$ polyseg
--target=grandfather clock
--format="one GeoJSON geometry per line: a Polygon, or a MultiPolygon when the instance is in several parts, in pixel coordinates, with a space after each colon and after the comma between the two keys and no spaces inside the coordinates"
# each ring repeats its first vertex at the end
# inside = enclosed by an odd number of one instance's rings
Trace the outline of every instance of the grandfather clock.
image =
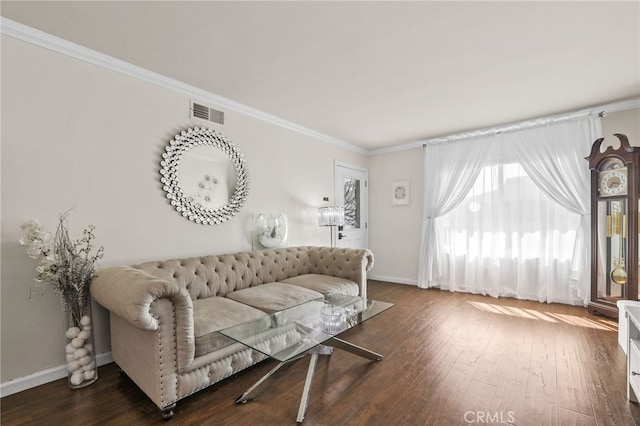
{"type": "Polygon", "coordinates": [[[631,147],[626,136],[621,134],[614,134],[620,141],[620,147],[616,149],[609,145],[602,153],[601,148],[604,139],[600,138],[593,143],[591,154],[587,158],[591,172],[591,298],[588,309],[591,314],[597,313],[613,317],[618,317],[617,300],[638,300],[638,279],[639,225],[638,221],[640,182],[640,147],[631,147]]]}

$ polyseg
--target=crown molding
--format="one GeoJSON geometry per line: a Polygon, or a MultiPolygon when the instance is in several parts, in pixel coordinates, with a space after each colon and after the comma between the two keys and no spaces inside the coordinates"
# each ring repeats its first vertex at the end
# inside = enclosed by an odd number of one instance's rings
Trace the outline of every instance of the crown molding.
{"type": "Polygon", "coordinates": [[[362,154],[368,154],[368,150],[267,113],[166,76],[115,58],[50,34],[0,16],[0,30],[2,34],[36,45],[79,60],[171,90],[202,101],[212,103],[224,109],[231,110],[301,134],[328,143],[362,154]]]}
{"type": "Polygon", "coordinates": [[[550,116],[542,117],[520,121],[487,128],[478,129],[462,133],[421,140],[400,145],[368,151],[368,156],[372,156],[425,147],[423,145],[444,142],[454,139],[463,139],[480,134],[501,132],[507,130],[511,130],[530,125],[534,125],[538,122],[567,119],[572,118],[591,115],[612,113],[634,109],[640,109],[640,98],[632,98],[584,109],[577,111],[550,116]]]}
{"type": "Polygon", "coordinates": [[[421,148],[424,142],[420,141],[414,142],[382,148],[377,149],[368,151],[367,156],[373,156],[387,154],[402,151],[418,148],[421,148]]]}

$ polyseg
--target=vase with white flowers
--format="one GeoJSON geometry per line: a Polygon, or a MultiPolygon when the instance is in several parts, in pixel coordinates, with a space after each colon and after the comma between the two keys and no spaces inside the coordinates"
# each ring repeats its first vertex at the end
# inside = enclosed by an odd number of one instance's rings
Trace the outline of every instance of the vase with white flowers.
{"type": "Polygon", "coordinates": [[[97,262],[103,255],[103,247],[95,248],[93,243],[95,239],[94,226],[90,225],[85,228],[81,239],[72,240],[69,235],[67,221],[68,212],[60,215],[57,229],[54,235],[46,231],[37,220],[26,221],[22,226],[23,235],[19,242],[24,246],[29,257],[38,261],[36,271],[35,284],[31,287],[30,298],[36,288],[52,290],[60,295],[65,315],[66,359],[67,363],[69,387],[74,389],[84,387],[96,381],[98,377],[94,344],[94,335],[92,325],[91,302],[89,287],[94,274],[97,262]]]}

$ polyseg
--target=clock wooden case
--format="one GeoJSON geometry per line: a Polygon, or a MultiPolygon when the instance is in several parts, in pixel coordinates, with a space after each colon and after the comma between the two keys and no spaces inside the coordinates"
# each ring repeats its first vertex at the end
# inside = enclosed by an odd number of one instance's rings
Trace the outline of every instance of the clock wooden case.
{"type": "Polygon", "coordinates": [[[617,149],[609,146],[602,151],[603,138],[596,140],[592,147],[591,154],[587,158],[591,172],[591,295],[588,309],[590,313],[606,315],[612,317],[618,317],[617,300],[639,300],[638,281],[639,226],[638,221],[640,182],[640,147],[631,147],[626,136],[621,134],[614,134],[621,144],[617,149]]]}

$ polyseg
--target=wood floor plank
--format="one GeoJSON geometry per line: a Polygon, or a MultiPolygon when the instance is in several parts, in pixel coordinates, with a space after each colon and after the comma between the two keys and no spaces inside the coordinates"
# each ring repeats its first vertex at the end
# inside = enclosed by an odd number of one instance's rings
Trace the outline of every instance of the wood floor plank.
{"type": "Polygon", "coordinates": [[[568,326],[564,326],[557,331],[555,336],[556,340],[556,366],[558,390],[558,398],[557,402],[559,407],[589,416],[593,416],[593,407],[590,396],[580,350],[577,344],[575,333],[573,328],[568,326]]]}
{"type": "Polygon", "coordinates": [[[525,400],[525,393],[529,381],[530,371],[529,362],[531,358],[534,344],[534,335],[531,331],[531,325],[534,320],[520,317],[509,318],[499,314],[492,314],[500,331],[495,334],[501,338],[505,351],[495,360],[496,364],[500,366],[498,387],[492,408],[493,412],[517,414],[522,418],[525,400]]]}
{"type": "Polygon", "coordinates": [[[590,416],[567,409],[560,407],[559,410],[559,424],[566,426],[597,426],[597,423],[594,417],[590,416]]]}
{"type": "Polygon", "coordinates": [[[420,358],[408,358],[406,362],[406,367],[411,373],[412,378],[405,389],[398,389],[398,396],[390,410],[388,416],[410,424],[420,424],[421,419],[427,418],[433,408],[428,401],[440,387],[454,366],[457,360],[457,354],[443,348],[448,347],[451,336],[443,332],[434,332],[430,334],[429,346],[419,340],[411,342],[417,347],[423,350],[426,355],[420,358]],[[421,358],[424,361],[422,365],[418,362],[421,358]]]}
{"type": "MultiPolygon", "coordinates": [[[[369,281],[370,298],[396,303],[392,309],[347,332],[341,337],[385,355],[384,361],[373,362],[339,350],[319,360],[304,425],[438,425],[463,425],[479,416],[497,423],[522,426],[557,425],[640,425],[640,405],[626,401],[626,358],[617,341],[617,324],[609,319],[589,315],[585,308],[450,292],[375,281],[369,281]]],[[[309,360],[304,359],[278,372],[263,385],[246,404],[236,405],[233,400],[276,364],[272,361],[266,361],[178,402],[175,417],[169,422],[163,421],[156,406],[112,364],[101,367],[99,381],[85,389],[72,390],[61,380],[2,398],[0,404],[2,425],[208,425],[294,425],[309,360]]]]}
{"type": "MultiPolygon", "coordinates": [[[[464,402],[462,410],[464,410],[462,419],[477,419],[481,415],[478,413],[482,413],[484,418],[491,416],[491,418],[498,418],[502,415],[496,412],[492,412],[489,407],[491,407],[496,393],[496,387],[485,383],[474,380],[472,380],[459,400],[464,402]]],[[[502,418],[506,418],[504,415],[502,418]]]]}
{"type": "MultiPolygon", "coordinates": [[[[447,356],[455,361],[438,382],[434,383],[432,391],[427,394],[423,405],[430,408],[419,413],[415,420],[416,424],[448,424],[452,422],[458,422],[462,420],[466,411],[465,404],[461,404],[460,396],[465,393],[475,373],[479,359],[483,356],[491,337],[491,332],[486,323],[480,320],[482,314],[469,310],[468,315],[469,321],[465,324],[454,322],[447,322],[453,325],[448,332],[451,336],[444,346],[447,352],[447,356]]],[[[422,386],[414,384],[413,389],[418,389],[422,386]]],[[[444,334],[448,333],[445,328],[444,334]]]]}

